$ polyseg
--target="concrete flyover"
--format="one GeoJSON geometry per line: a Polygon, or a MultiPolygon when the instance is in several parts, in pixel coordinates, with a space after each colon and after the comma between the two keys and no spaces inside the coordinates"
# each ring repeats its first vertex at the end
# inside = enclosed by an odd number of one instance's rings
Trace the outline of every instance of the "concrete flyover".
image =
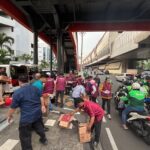
{"type": "Polygon", "coordinates": [[[148,31],[135,31],[131,32],[127,31],[121,32],[106,32],[91,53],[85,58],[83,62],[85,67],[90,67],[97,66],[97,70],[108,70],[112,73],[122,73],[127,71],[127,69],[136,69],[135,62],[138,60],[145,60],[150,58],[150,51],[149,53],[150,45],[150,32],[148,31]]]}
{"type": "Polygon", "coordinates": [[[141,31],[148,30],[150,31],[150,0],[136,0],[136,2],[129,0],[113,0],[115,1],[109,0],[62,0],[13,0],[0,0],[0,9],[4,10],[10,16],[18,21],[23,25],[34,33],[34,63],[36,64],[38,63],[37,50],[37,36],[39,36],[52,46],[52,48],[57,57],[58,63],[58,71],[65,71],[71,70],[78,69],[78,64],[77,43],[76,34],[71,32],[84,31],[120,31],[124,30],[129,31],[136,30],[141,31]]]}

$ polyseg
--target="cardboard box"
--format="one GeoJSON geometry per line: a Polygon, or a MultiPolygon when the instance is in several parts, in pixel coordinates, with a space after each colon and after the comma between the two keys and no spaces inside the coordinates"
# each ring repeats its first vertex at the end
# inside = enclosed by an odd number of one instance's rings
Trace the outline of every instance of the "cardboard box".
{"type": "Polygon", "coordinates": [[[86,123],[82,123],[80,124],[79,125],[79,137],[80,143],[84,143],[92,141],[91,140],[91,132],[87,131],[87,124],[86,123]]]}
{"type": "Polygon", "coordinates": [[[73,102],[72,101],[68,101],[67,103],[66,101],[66,106],[71,107],[73,106],[73,102]]]}
{"type": "Polygon", "coordinates": [[[73,120],[73,116],[72,116],[68,114],[62,114],[59,119],[59,126],[65,128],[69,128],[70,126],[71,121],[73,120]]]}

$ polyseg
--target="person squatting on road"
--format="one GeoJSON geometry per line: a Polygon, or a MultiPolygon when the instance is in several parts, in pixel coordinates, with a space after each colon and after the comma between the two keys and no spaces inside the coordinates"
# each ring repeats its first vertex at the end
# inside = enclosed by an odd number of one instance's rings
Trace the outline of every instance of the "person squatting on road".
{"type": "Polygon", "coordinates": [[[102,83],[100,87],[100,91],[102,99],[102,107],[105,111],[105,105],[107,102],[107,115],[110,120],[111,118],[111,114],[110,116],[111,110],[111,105],[110,105],[112,97],[112,91],[111,93],[112,89],[112,86],[110,82],[110,78],[108,77],[107,76],[104,82],[105,83],[102,83]]]}
{"type": "Polygon", "coordinates": [[[128,127],[126,125],[127,120],[127,116],[130,112],[134,111],[139,112],[144,112],[144,103],[145,95],[144,93],[140,91],[140,84],[138,83],[133,83],[132,85],[132,89],[129,93],[127,97],[128,101],[128,106],[123,110],[122,115],[122,121],[123,127],[124,129],[128,129],[128,127]]]}
{"type": "Polygon", "coordinates": [[[35,87],[30,84],[28,84],[28,77],[25,75],[21,75],[19,78],[19,82],[20,88],[14,92],[13,97],[13,99],[11,107],[8,113],[8,122],[10,122],[13,117],[14,111],[15,113],[16,108],[20,108],[21,113],[20,117],[19,130],[19,136],[21,143],[22,150],[33,150],[31,142],[31,138],[32,130],[33,128],[40,137],[39,141],[43,144],[46,145],[47,145],[48,142],[45,134],[44,129],[42,117],[42,111],[43,113],[47,110],[46,109],[44,105],[43,99],[41,99],[42,93],[35,87]]]}
{"type": "Polygon", "coordinates": [[[75,113],[80,111],[83,110],[89,115],[90,119],[90,120],[87,127],[88,130],[93,132],[94,130],[95,132],[95,134],[94,145],[97,146],[99,142],[100,138],[101,125],[103,116],[104,116],[104,111],[99,104],[96,103],[89,100],[89,97],[86,93],[82,98],[81,97],[79,102],[78,100],[78,108],[72,112],[71,111],[70,115],[74,115],[75,113]]]}

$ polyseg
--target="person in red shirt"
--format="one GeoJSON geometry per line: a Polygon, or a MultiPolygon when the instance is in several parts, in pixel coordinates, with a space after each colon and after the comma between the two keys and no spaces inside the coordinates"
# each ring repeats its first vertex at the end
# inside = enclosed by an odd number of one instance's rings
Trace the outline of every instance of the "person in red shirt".
{"type": "Polygon", "coordinates": [[[61,102],[61,108],[64,106],[63,101],[64,93],[66,84],[66,80],[64,76],[63,77],[63,73],[59,73],[61,74],[56,78],[56,97],[55,104],[57,107],[58,103],[58,98],[60,94],[61,102]]]}
{"type": "Polygon", "coordinates": [[[101,127],[102,119],[104,115],[104,111],[99,104],[96,103],[89,100],[89,97],[85,94],[80,100],[78,103],[78,108],[72,112],[71,111],[70,115],[74,115],[75,113],[80,111],[83,110],[87,113],[90,118],[90,120],[87,127],[88,130],[93,132],[95,129],[95,134],[94,145],[97,146],[99,142],[100,136],[101,127]]]}

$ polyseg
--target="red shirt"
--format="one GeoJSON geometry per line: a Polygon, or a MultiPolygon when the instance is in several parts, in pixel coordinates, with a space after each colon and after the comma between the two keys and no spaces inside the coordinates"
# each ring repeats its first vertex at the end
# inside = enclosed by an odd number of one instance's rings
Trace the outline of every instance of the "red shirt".
{"type": "Polygon", "coordinates": [[[43,93],[48,93],[53,94],[54,90],[54,79],[50,78],[48,78],[47,82],[45,84],[43,93]]]}
{"type": "Polygon", "coordinates": [[[61,76],[58,76],[56,80],[56,91],[64,91],[65,89],[66,83],[66,81],[65,77],[61,76]]]}
{"type": "Polygon", "coordinates": [[[90,101],[86,100],[88,101],[84,101],[84,104],[82,108],[90,117],[95,117],[95,122],[94,120],[95,123],[100,121],[100,119],[101,121],[104,115],[104,111],[99,104],[98,104],[94,102],[90,101]]]}

